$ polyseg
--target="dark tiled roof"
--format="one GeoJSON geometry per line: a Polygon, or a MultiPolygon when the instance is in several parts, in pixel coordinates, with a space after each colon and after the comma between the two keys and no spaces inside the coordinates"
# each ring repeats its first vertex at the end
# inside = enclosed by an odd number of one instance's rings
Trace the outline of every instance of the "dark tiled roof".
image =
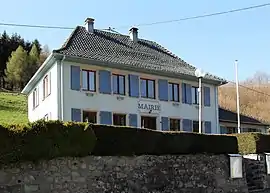
{"type": "MultiPolygon", "coordinates": [[[[219,108],[219,119],[220,121],[229,122],[233,122],[237,123],[237,113],[235,112],[229,111],[231,110],[227,110],[223,108],[219,108]]],[[[263,123],[256,119],[251,117],[245,116],[240,114],[240,122],[243,123],[249,124],[262,125],[266,125],[268,124],[263,123]]]]}
{"type": "MultiPolygon", "coordinates": [[[[61,48],[57,50],[54,50],[54,52],[62,54],[100,61],[116,63],[128,65],[139,68],[161,71],[163,72],[166,71],[170,73],[174,73],[187,75],[194,76],[196,68],[188,64],[184,61],[170,52],[160,45],[155,42],[147,40],[141,39],[136,43],[130,40],[129,36],[109,32],[95,29],[93,34],[86,31],[85,27],[78,26],[73,32],[61,48]]],[[[225,80],[210,74],[206,74],[205,79],[213,80],[223,82],[225,82],[225,80]]]]}

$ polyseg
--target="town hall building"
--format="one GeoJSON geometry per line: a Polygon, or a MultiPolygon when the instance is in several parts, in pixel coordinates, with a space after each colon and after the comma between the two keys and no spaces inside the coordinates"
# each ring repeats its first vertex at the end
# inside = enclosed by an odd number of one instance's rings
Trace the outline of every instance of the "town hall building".
{"type": "MultiPolygon", "coordinates": [[[[134,27],[130,29],[129,35],[125,35],[96,29],[94,27],[94,19],[88,18],[85,22],[85,26],[77,26],[61,48],[54,50],[38,70],[25,87],[22,92],[28,96],[28,117],[31,122],[40,119],[70,121],[86,121],[100,124],[121,125],[158,130],[177,130],[198,132],[199,119],[198,106],[199,102],[198,87],[198,78],[195,74],[196,67],[190,65],[154,41],[140,39],[138,35],[138,29],[134,27]]],[[[216,76],[207,73],[202,79],[202,131],[206,133],[219,133],[218,98],[217,87],[226,83],[226,81],[216,76]]]]}

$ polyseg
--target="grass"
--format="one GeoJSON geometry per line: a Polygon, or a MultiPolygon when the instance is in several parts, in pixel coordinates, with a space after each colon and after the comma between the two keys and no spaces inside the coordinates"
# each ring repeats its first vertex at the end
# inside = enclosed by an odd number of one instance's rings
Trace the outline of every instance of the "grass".
{"type": "Polygon", "coordinates": [[[26,96],[21,94],[15,93],[1,92],[0,90],[0,125],[3,124],[9,123],[10,124],[17,124],[26,123],[28,122],[27,111],[27,98],[26,96]]]}

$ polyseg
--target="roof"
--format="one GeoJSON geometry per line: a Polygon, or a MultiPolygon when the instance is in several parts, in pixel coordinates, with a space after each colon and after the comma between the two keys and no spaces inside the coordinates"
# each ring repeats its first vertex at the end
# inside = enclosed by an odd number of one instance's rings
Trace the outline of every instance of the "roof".
{"type": "MultiPolygon", "coordinates": [[[[237,122],[237,113],[220,107],[219,110],[219,121],[228,122],[238,123],[237,122]]],[[[267,124],[263,123],[260,121],[254,118],[240,114],[240,123],[245,124],[261,125],[268,126],[267,124]]]]}
{"type": "MultiPolygon", "coordinates": [[[[157,43],[149,40],[139,39],[138,42],[134,42],[126,35],[118,34],[100,30],[94,29],[94,33],[89,33],[83,26],[77,26],[70,36],[61,48],[52,52],[56,53],[71,56],[94,60],[109,63],[123,64],[135,68],[164,72],[195,77],[195,67],[190,65],[157,43]]],[[[217,81],[221,84],[228,83],[223,79],[207,73],[204,79],[208,80],[217,81]]]]}

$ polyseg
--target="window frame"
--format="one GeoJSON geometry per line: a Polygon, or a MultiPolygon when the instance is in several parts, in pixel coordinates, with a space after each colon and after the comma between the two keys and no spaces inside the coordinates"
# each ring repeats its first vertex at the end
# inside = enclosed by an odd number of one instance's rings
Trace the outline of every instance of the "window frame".
{"type": "Polygon", "coordinates": [[[96,81],[97,75],[95,74],[97,74],[95,70],[82,69],[81,72],[81,90],[86,91],[92,92],[96,92],[97,90],[97,79],[96,81]],[[90,90],[90,83],[89,85],[90,81],[89,79],[90,77],[90,73],[93,72],[94,74],[94,90],[90,90]],[[83,88],[83,72],[87,72],[87,88],[83,88]]]}
{"type": "Polygon", "coordinates": [[[169,82],[168,85],[169,99],[169,101],[174,102],[180,102],[180,85],[177,83],[169,82]],[[178,98],[176,100],[175,98],[175,94],[174,90],[175,92],[174,87],[177,86],[178,95],[177,93],[178,98]],[[170,85],[172,85],[172,101],[170,98],[170,85]]]}
{"type": "Polygon", "coordinates": [[[112,124],[116,126],[127,126],[127,115],[123,113],[113,113],[112,118],[112,124]],[[121,122],[120,118],[121,119],[121,116],[124,116],[122,118],[124,118],[124,124],[123,125],[121,124],[115,124],[115,116],[119,116],[117,121],[121,122]]]}
{"type": "Polygon", "coordinates": [[[112,75],[112,90],[113,94],[122,95],[126,95],[126,76],[122,74],[118,74],[114,73],[112,75]],[[120,83],[119,85],[120,81],[120,77],[123,77],[124,81],[123,79],[123,93],[120,93],[120,83]],[[117,80],[117,92],[114,91],[114,76],[116,76],[117,80]]]}
{"type": "Polygon", "coordinates": [[[45,121],[49,121],[49,114],[47,114],[49,113],[45,114],[44,119],[45,121]]]}
{"type": "Polygon", "coordinates": [[[51,91],[50,78],[48,74],[47,74],[43,79],[43,100],[48,97],[51,93],[51,92],[50,89],[51,91]]]}
{"type": "Polygon", "coordinates": [[[152,99],[156,99],[156,81],[155,79],[141,78],[140,79],[139,83],[140,85],[140,96],[141,98],[152,99]],[[141,81],[146,81],[146,96],[142,96],[141,87],[141,81]],[[148,91],[149,86],[148,86],[150,81],[153,82],[153,92],[154,96],[153,97],[149,97],[149,89],[148,91]]]}
{"type": "Polygon", "coordinates": [[[199,133],[199,121],[195,120],[193,120],[192,123],[192,132],[197,133],[199,133]],[[194,123],[197,123],[198,125],[198,131],[194,131],[194,123]]]}
{"type": "Polygon", "coordinates": [[[193,86],[191,87],[192,91],[192,97],[191,95],[192,99],[192,104],[197,105],[199,104],[199,90],[198,92],[199,87],[197,86],[193,86]],[[193,102],[193,98],[194,96],[194,100],[193,102]]]}
{"type": "MultiPolygon", "coordinates": [[[[96,111],[86,110],[82,110],[82,114],[81,112],[82,116],[81,118],[82,122],[86,122],[85,120],[84,119],[84,113],[90,113],[87,115],[91,114],[95,114],[95,118],[94,116],[95,120],[95,123],[92,124],[97,124],[97,118],[98,116],[96,111]]],[[[89,123],[93,123],[91,122],[89,122],[89,119],[87,122],[89,123]]]]}
{"type": "MultiPolygon", "coordinates": [[[[170,118],[169,121],[170,121],[169,128],[170,131],[181,131],[181,119],[175,118],[170,118]],[[172,126],[172,122],[173,122],[175,121],[179,122],[176,124],[179,124],[178,126],[180,127],[176,130],[173,130],[171,126],[172,126]]],[[[174,126],[177,125],[174,123],[174,126]]]]}

